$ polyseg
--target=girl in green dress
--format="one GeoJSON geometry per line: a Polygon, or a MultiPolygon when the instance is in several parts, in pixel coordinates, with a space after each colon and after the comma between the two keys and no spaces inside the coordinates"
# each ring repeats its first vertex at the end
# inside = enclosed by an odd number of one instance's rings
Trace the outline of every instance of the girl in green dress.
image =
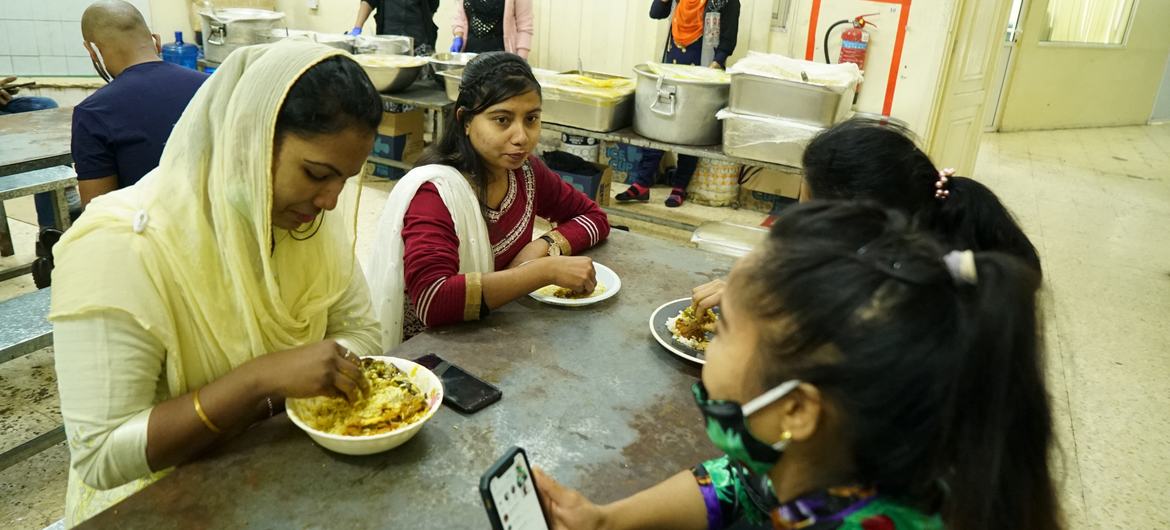
{"type": "Polygon", "coordinates": [[[903,530],[1059,529],[1062,525],[1049,468],[1052,434],[1035,303],[1040,274],[1017,258],[1006,254],[946,250],[929,236],[909,228],[903,215],[866,203],[811,203],[795,207],[779,219],[765,243],[735,265],[723,296],[717,337],[707,349],[707,362],[694,392],[711,440],[724,454],[631,497],[600,507],[538,471],[537,480],[553,530],[630,528],[719,529],[745,519],[779,529],[903,530]]]}

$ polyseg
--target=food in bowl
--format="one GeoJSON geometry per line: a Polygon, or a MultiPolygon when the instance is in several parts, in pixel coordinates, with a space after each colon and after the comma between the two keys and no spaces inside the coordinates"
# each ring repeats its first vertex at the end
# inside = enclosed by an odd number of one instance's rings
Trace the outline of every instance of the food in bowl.
{"type": "Polygon", "coordinates": [[[715,333],[718,316],[714,311],[708,309],[696,318],[694,305],[689,305],[676,316],[666,320],[666,328],[671,332],[673,339],[697,351],[705,351],[715,333]]]}
{"type": "Polygon", "coordinates": [[[298,408],[298,413],[302,420],[312,428],[326,433],[347,436],[370,436],[393,431],[416,422],[424,417],[429,408],[428,396],[423,392],[410,376],[394,365],[380,360],[367,358],[362,360],[362,373],[370,387],[362,398],[352,404],[343,398],[319,397],[306,399],[298,408]]]}

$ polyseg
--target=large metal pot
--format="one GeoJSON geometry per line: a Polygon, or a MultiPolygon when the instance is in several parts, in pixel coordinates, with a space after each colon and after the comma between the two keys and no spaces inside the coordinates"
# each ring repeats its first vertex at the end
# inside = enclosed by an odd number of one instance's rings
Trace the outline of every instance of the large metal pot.
{"type": "Polygon", "coordinates": [[[231,52],[240,47],[267,42],[270,30],[285,18],[283,13],[266,10],[239,8],[206,10],[200,13],[204,38],[204,51],[206,60],[216,63],[222,63],[231,52]]]}
{"type": "Polygon", "coordinates": [[[658,75],[644,63],[634,67],[638,77],[635,95],[635,107],[634,130],[644,137],[663,142],[685,145],[712,145],[721,143],[722,125],[715,115],[728,104],[730,83],[682,79],[658,75]]]}
{"type": "Polygon", "coordinates": [[[445,82],[443,77],[441,77],[442,72],[456,70],[461,70],[478,54],[472,53],[439,52],[431,56],[429,60],[430,64],[429,69],[430,73],[441,89],[445,87],[445,82]]]}
{"type": "Polygon", "coordinates": [[[406,89],[417,80],[419,75],[427,67],[426,58],[409,56],[393,55],[356,54],[352,57],[365,71],[378,91],[388,93],[399,92],[406,89]]]}
{"type": "Polygon", "coordinates": [[[360,54],[393,55],[414,55],[414,43],[413,38],[404,36],[390,35],[383,35],[369,36],[364,35],[356,37],[353,44],[355,53],[360,54]]]}
{"type": "Polygon", "coordinates": [[[288,39],[309,41],[344,50],[353,54],[354,48],[353,44],[354,40],[353,37],[342,34],[330,34],[301,30],[295,30],[284,28],[276,28],[270,30],[264,34],[263,42],[275,42],[288,39]]]}

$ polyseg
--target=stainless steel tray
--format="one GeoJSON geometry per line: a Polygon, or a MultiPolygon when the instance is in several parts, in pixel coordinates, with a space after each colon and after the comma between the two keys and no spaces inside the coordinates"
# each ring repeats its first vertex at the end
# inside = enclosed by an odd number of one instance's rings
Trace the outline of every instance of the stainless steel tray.
{"type": "Polygon", "coordinates": [[[730,100],[729,109],[736,113],[793,120],[810,125],[828,127],[847,118],[851,108],[855,91],[851,89],[840,94],[820,85],[733,72],[731,76],[730,100]]]}
{"type": "Polygon", "coordinates": [[[803,167],[803,154],[812,135],[807,138],[776,141],[767,139],[758,128],[758,118],[744,117],[728,117],[723,120],[723,140],[722,151],[729,156],[790,166],[799,168],[803,167]]]}
{"type": "MultiPolygon", "coordinates": [[[[591,100],[586,97],[573,94],[563,94],[547,86],[543,87],[544,99],[542,106],[542,121],[598,132],[608,132],[627,127],[632,123],[634,106],[634,93],[612,102],[591,100]]],[[[562,73],[580,75],[600,79],[619,79],[624,77],[604,73],[576,70],[562,73]]]]}

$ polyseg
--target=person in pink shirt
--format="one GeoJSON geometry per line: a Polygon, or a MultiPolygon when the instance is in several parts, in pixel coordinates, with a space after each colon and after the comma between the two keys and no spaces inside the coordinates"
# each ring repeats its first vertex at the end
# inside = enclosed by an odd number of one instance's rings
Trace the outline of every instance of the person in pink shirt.
{"type": "Polygon", "coordinates": [[[534,34],[532,0],[459,0],[456,5],[456,11],[452,21],[452,29],[454,37],[451,52],[463,52],[480,53],[492,51],[506,51],[527,59],[534,34]]]}

